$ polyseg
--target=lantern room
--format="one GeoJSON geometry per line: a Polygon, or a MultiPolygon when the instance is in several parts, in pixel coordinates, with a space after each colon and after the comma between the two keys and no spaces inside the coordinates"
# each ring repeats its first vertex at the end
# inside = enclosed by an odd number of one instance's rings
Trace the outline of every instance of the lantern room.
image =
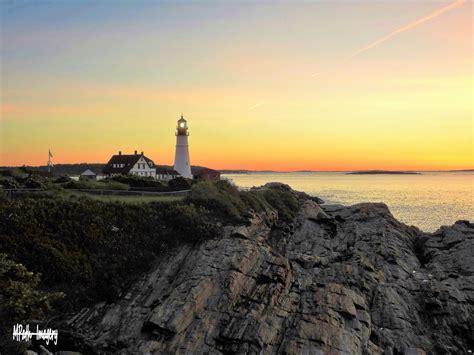
{"type": "Polygon", "coordinates": [[[184,118],[182,113],[181,116],[177,123],[176,135],[179,136],[188,136],[189,134],[188,129],[187,122],[184,118]]]}

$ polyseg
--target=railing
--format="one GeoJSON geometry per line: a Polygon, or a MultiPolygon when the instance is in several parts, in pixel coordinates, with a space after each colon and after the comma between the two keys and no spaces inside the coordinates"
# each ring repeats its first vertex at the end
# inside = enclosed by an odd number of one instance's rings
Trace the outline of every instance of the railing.
{"type": "Polygon", "coordinates": [[[42,188],[16,188],[14,189],[0,189],[0,191],[6,193],[7,196],[11,198],[15,195],[24,193],[35,192],[42,192],[46,190],[42,188]]]}

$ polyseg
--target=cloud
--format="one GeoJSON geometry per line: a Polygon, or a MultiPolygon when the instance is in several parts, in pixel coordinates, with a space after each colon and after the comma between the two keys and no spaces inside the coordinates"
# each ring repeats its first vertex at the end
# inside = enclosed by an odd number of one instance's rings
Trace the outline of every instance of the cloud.
{"type": "Polygon", "coordinates": [[[249,106],[249,111],[253,110],[265,104],[265,102],[263,101],[261,101],[255,104],[250,107],[249,106]]]}
{"type": "Polygon", "coordinates": [[[410,30],[447,12],[453,9],[461,6],[466,3],[466,0],[457,0],[450,4],[436,10],[430,14],[420,18],[394,31],[359,49],[352,53],[347,59],[350,59],[362,53],[379,45],[393,37],[399,34],[410,30]]]}

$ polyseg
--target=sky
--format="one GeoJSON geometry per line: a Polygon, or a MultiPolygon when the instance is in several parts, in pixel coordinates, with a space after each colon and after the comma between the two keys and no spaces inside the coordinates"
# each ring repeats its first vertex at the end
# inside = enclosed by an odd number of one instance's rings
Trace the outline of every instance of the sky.
{"type": "Polygon", "coordinates": [[[286,170],[362,170],[371,169],[414,170],[473,169],[473,1],[467,1],[261,1],[42,1],[2,0],[0,6],[0,165],[45,165],[51,148],[54,163],[107,162],[113,153],[142,151],[157,164],[173,164],[176,122],[182,112],[188,121],[191,164],[221,169],[286,170]]]}

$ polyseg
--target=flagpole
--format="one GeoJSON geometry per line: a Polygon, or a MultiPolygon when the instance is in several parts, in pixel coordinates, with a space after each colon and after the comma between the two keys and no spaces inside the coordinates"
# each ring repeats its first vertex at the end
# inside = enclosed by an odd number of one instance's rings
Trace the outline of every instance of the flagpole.
{"type": "Polygon", "coordinates": [[[49,148],[48,153],[48,160],[47,164],[48,168],[48,173],[51,173],[52,162],[51,159],[53,155],[52,154],[49,148]]]}

